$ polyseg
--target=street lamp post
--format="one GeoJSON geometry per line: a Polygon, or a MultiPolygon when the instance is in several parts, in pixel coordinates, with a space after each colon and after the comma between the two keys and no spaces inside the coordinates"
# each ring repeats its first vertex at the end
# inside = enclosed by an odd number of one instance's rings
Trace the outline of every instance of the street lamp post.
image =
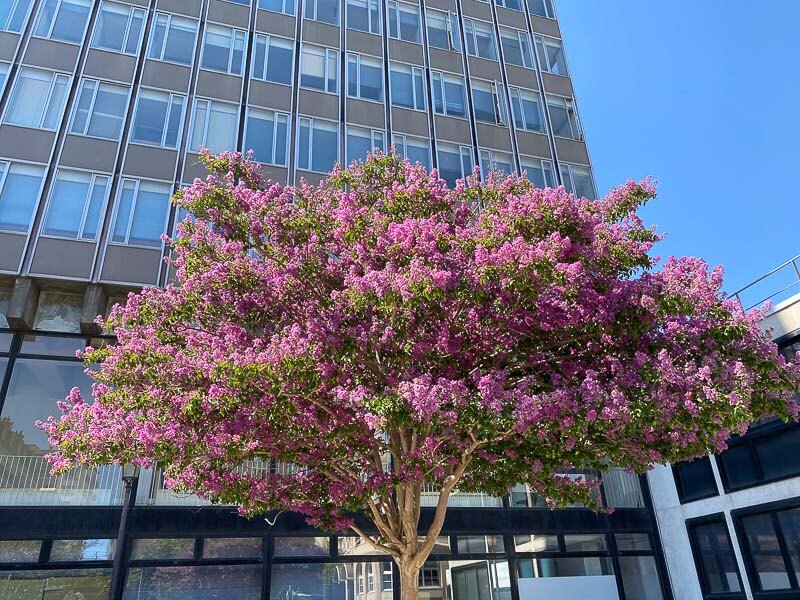
{"type": "Polygon", "coordinates": [[[122,509],[114,555],[110,594],[110,600],[117,600],[122,598],[124,578],[124,569],[128,530],[128,516],[131,508],[135,503],[135,497],[138,481],[140,467],[132,464],[122,464],[123,498],[122,509]]]}

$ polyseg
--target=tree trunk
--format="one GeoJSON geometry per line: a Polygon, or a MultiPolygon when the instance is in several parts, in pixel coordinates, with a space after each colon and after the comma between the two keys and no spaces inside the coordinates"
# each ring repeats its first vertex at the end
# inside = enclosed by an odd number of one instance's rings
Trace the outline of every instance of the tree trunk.
{"type": "Polygon", "coordinates": [[[399,581],[401,593],[401,600],[418,600],[418,595],[419,583],[418,579],[419,575],[419,568],[415,567],[409,562],[398,562],[399,575],[400,581],[399,581]]]}

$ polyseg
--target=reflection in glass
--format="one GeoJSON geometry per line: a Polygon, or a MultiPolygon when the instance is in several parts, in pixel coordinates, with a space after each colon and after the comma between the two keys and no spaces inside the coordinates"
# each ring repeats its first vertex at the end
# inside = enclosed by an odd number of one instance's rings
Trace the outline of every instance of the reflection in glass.
{"type": "Polygon", "coordinates": [[[269,599],[274,600],[298,599],[329,600],[359,599],[368,600],[388,600],[392,598],[393,585],[391,564],[387,562],[358,562],[353,563],[303,564],[274,564],[272,568],[269,599]]]}
{"type": "Polygon", "coordinates": [[[701,576],[705,579],[705,588],[711,593],[740,592],[740,587],[736,560],[724,521],[716,521],[695,525],[693,528],[699,554],[698,558],[702,568],[701,576]]]}
{"type": "Polygon", "coordinates": [[[661,590],[655,560],[653,556],[622,556],[619,560],[626,600],[662,600],[663,596],[661,590]]]}
{"type": "Polygon", "coordinates": [[[258,565],[232,565],[226,566],[149,567],[129,569],[123,596],[123,600],[160,600],[169,598],[171,600],[260,600],[262,585],[262,567],[258,565]]]}
{"type": "Polygon", "coordinates": [[[274,540],[274,555],[279,557],[282,556],[328,556],[330,552],[330,539],[327,537],[276,537],[274,540]]]}
{"type": "Polygon", "coordinates": [[[68,569],[70,570],[30,571],[7,571],[0,574],[0,598],[16,599],[25,599],[70,600],[74,599],[89,600],[107,600],[109,592],[111,569],[68,569]]]}
{"type": "MultiPolygon", "coordinates": [[[[0,540],[0,563],[38,562],[41,544],[41,540],[0,540]]],[[[4,597],[0,594],[0,598],[4,597]]]]}
{"type": "Polygon", "coordinates": [[[203,548],[203,557],[207,559],[214,558],[255,558],[261,556],[262,544],[262,538],[205,538],[203,548]]]}
{"type": "Polygon", "coordinates": [[[131,554],[131,558],[135,560],[140,559],[193,559],[195,542],[194,538],[141,538],[134,540],[131,554]]]}
{"type": "Polygon", "coordinates": [[[53,540],[50,555],[50,562],[63,561],[80,561],[103,560],[111,560],[113,556],[116,540],[112,539],[61,539],[63,540],[53,540]]]}
{"type": "Polygon", "coordinates": [[[771,514],[761,514],[743,518],[741,522],[745,531],[752,561],[758,576],[758,581],[762,590],[771,590],[788,589],[790,585],[786,567],[772,519],[771,514]]]}

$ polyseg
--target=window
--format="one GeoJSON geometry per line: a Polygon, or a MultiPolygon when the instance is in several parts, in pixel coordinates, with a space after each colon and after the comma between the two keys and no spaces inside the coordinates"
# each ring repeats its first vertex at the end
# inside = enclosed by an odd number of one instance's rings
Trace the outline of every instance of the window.
{"type": "Polygon", "coordinates": [[[736,593],[742,591],[738,569],[735,556],[724,518],[720,516],[710,520],[706,519],[699,522],[688,524],[689,533],[701,586],[704,595],[723,593],[736,593]]]}
{"type": "Polygon", "coordinates": [[[45,171],[43,167],[17,163],[0,162],[0,230],[24,233],[28,231],[35,207],[38,200],[45,171]]]}
{"type": "Polygon", "coordinates": [[[364,571],[369,565],[365,564],[364,565],[356,564],[357,578],[357,593],[362,596],[365,592],[364,571]]]}
{"type": "Polygon", "coordinates": [[[521,0],[496,0],[496,4],[509,9],[521,11],[522,7],[521,0]]]}
{"type": "Polygon", "coordinates": [[[301,48],[300,85],[334,94],[338,93],[338,50],[305,44],[301,48]]]}
{"type": "Polygon", "coordinates": [[[441,578],[439,565],[435,563],[425,563],[420,570],[419,577],[419,588],[437,588],[441,587],[441,578]]]}
{"type": "Polygon", "coordinates": [[[555,13],[552,0],[528,0],[528,6],[531,13],[540,16],[550,18],[555,18],[555,13]]]}
{"type": "Polygon", "coordinates": [[[0,62],[0,93],[1,93],[5,85],[7,78],[10,66],[9,64],[4,62],[0,62]]]}
{"type": "Polygon", "coordinates": [[[266,10],[291,15],[295,15],[296,9],[296,5],[295,0],[258,0],[258,8],[266,10]]]}
{"type": "Polygon", "coordinates": [[[348,96],[356,98],[378,101],[383,101],[383,60],[349,53],[347,62],[348,66],[347,71],[348,96]]]}
{"type": "Polygon", "coordinates": [[[427,9],[426,14],[426,21],[428,37],[428,46],[460,52],[461,47],[457,14],[450,12],[446,12],[433,9],[427,9]]]}
{"type": "Polygon", "coordinates": [[[468,54],[491,60],[497,60],[496,46],[493,28],[491,24],[471,18],[465,18],[464,21],[467,49],[468,54]]]}
{"type": "Polygon", "coordinates": [[[418,110],[426,110],[424,68],[393,62],[390,65],[390,85],[391,101],[393,105],[418,110]]]}
{"type": "Polygon", "coordinates": [[[339,0],[304,0],[304,14],[305,18],[335,25],[339,25],[339,16],[340,4],[339,0]]]}
{"type": "Polygon", "coordinates": [[[726,491],[738,490],[800,474],[800,426],[794,424],[786,425],[779,421],[774,421],[757,428],[753,427],[745,436],[731,438],[729,447],[717,457],[717,463],[720,469],[721,478],[726,491]]]}
{"type": "Polygon", "coordinates": [[[368,153],[373,152],[376,148],[385,153],[385,131],[352,126],[348,125],[346,129],[346,162],[349,164],[356,160],[363,161],[368,153]]]}
{"type": "Polygon", "coordinates": [[[395,133],[393,136],[393,144],[395,147],[395,152],[400,156],[409,160],[412,164],[419,163],[427,169],[431,169],[430,148],[428,140],[411,136],[404,134],[395,133]]]}
{"type": "Polygon", "coordinates": [[[33,0],[5,0],[0,5],[0,30],[16,32],[21,32],[25,22],[31,5],[33,0]]]}
{"type": "Polygon", "coordinates": [[[513,166],[513,159],[509,153],[488,149],[481,149],[479,153],[480,155],[480,162],[482,177],[486,178],[492,172],[501,172],[508,175],[514,171],[513,166]]]}
{"type": "Polygon", "coordinates": [[[571,193],[580,198],[584,197],[593,200],[597,198],[594,186],[593,179],[589,168],[562,163],[560,167],[562,182],[567,192],[571,193]]]}
{"type": "Polygon", "coordinates": [[[23,66],[16,78],[5,117],[5,122],[16,125],[53,130],[57,128],[61,119],[65,104],[70,76],[63,74],[23,66]]]}
{"type": "Polygon", "coordinates": [[[551,161],[545,159],[521,157],[521,167],[523,172],[526,177],[535,187],[540,188],[555,187],[555,183],[551,161]]]}
{"type": "Polygon", "coordinates": [[[380,35],[381,31],[381,22],[380,5],[378,0],[347,0],[347,27],[366,32],[380,35]]]}
{"type": "Polygon", "coordinates": [[[204,99],[196,98],[194,104],[191,126],[190,150],[196,152],[200,150],[201,146],[208,148],[217,153],[224,151],[232,151],[236,150],[238,114],[239,110],[238,105],[204,99]]]}
{"type": "Polygon", "coordinates": [[[382,562],[381,565],[382,576],[382,580],[381,591],[388,591],[393,590],[393,585],[392,562],[382,562]]]}
{"type": "Polygon", "coordinates": [[[568,75],[566,65],[563,49],[559,40],[540,36],[535,36],[535,40],[540,63],[542,69],[547,72],[558,75],[568,75]]]}
{"type": "Polygon", "coordinates": [[[70,130],[73,133],[114,140],[119,140],[128,103],[129,89],[123,86],[109,84],[90,79],[82,79],[70,130]]]}
{"type": "Polygon", "coordinates": [[[103,2],[97,20],[92,41],[92,47],[134,55],[138,53],[143,31],[146,13],[144,9],[111,2],[103,2]]]}
{"type": "Polygon", "coordinates": [[[85,172],[59,170],[53,186],[42,232],[46,235],[94,241],[96,238],[109,184],[109,177],[85,172]]]}
{"type": "Polygon", "coordinates": [[[546,98],[550,115],[550,121],[553,133],[556,136],[575,139],[582,139],[582,134],[572,99],[557,96],[547,95],[546,98]]]}
{"type": "Polygon", "coordinates": [[[242,74],[244,51],[246,43],[246,32],[241,30],[217,25],[209,24],[205,32],[201,68],[239,75],[242,74]]]}
{"type": "Polygon", "coordinates": [[[187,65],[191,64],[193,56],[197,31],[197,21],[164,13],[157,13],[151,36],[149,58],[187,65]]]}
{"type": "Polygon", "coordinates": [[[432,76],[434,111],[439,114],[464,118],[466,115],[465,86],[463,76],[446,74],[438,71],[433,71],[432,76]]]}
{"type": "Polygon", "coordinates": [[[438,171],[439,177],[445,180],[451,187],[455,185],[456,181],[472,175],[473,165],[473,151],[471,146],[459,145],[447,143],[442,143],[438,145],[438,171]]]}
{"type": "Polygon", "coordinates": [[[244,146],[245,150],[253,150],[255,160],[263,163],[287,166],[287,151],[289,114],[252,107],[248,109],[246,121],[244,146]]]}
{"type": "Polygon", "coordinates": [[[545,132],[544,120],[538,93],[533,91],[520,89],[522,88],[511,87],[510,90],[511,103],[515,127],[519,129],[541,133],[545,132]]]}
{"type": "Polygon", "coordinates": [[[374,566],[370,563],[366,563],[365,566],[367,573],[367,592],[374,592],[375,588],[374,566]]]}
{"type": "Polygon", "coordinates": [[[314,171],[320,173],[328,173],[339,159],[339,148],[338,123],[314,118],[299,117],[297,167],[300,169],[314,171]]]}
{"type": "Polygon", "coordinates": [[[493,124],[504,125],[506,120],[505,103],[502,97],[502,90],[499,90],[496,82],[489,82],[478,80],[473,80],[472,87],[472,93],[474,110],[476,120],[493,124]]]}
{"type": "Polygon", "coordinates": [[[90,0],[43,0],[34,31],[35,36],[76,43],[80,43],[83,37],[92,4],[90,0]]]}
{"type": "Polygon", "coordinates": [[[421,20],[418,6],[396,1],[397,0],[389,0],[387,3],[389,36],[393,38],[416,43],[421,43],[421,33],[420,26],[421,20]]]}
{"type": "Polygon", "coordinates": [[[167,184],[127,179],[123,179],[121,185],[115,213],[112,241],[117,243],[159,248],[162,244],[161,237],[165,228],[172,188],[167,184]]]}
{"type": "Polygon", "coordinates": [[[530,37],[528,32],[506,27],[500,27],[500,38],[505,60],[507,63],[531,69],[534,69],[534,64],[532,54],[530,37]]]}
{"type": "Polygon", "coordinates": [[[183,117],[185,97],[178,94],[141,89],[132,130],[131,141],[139,143],[151,144],[168,148],[177,148],[183,117]]]}
{"type": "Polygon", "coordinates": [[[792,589],[796,590],[800,589],[798,582],[800,575],[800,507],[791,509],[746,516],[739,519],[744,536],[740,536],[740,543],[751,574],[750,581],[755,591],[772,591],[792,589]]]}
{"type": "Polygon", "coordinates": [[[292,79],[294,52],[294,44],[292,40],[277,37],[270,35],[256,34],[253,52],[253,58],[252,77],[256,79],[289,85],[292,83],[292,79]]]}

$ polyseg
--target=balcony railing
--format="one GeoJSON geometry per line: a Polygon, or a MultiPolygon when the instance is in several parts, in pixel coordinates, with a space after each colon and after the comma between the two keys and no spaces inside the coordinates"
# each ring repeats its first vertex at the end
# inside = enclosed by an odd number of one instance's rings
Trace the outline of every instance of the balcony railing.
{"type": "Polygon", "coordinates": [[[779,302],[786,299],[795,293],[800,292],[800,254],[790,259],[731,294],[741,305],[746,310],[762,305],[767,301],[779,302]]]}

